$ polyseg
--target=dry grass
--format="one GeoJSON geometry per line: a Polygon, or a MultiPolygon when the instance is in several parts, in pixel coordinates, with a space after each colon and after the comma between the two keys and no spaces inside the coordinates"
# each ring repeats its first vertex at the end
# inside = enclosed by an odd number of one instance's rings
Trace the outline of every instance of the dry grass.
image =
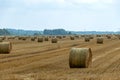
{"type": "Polygon", "coordinates": [[[47,41],[39,44],[36,40],[36,42],[33,42],[29,40],[24,41],[20,40],[11,40],[13,44],[13,48],[11,52],[11,54],[0,54],[0,80],[120,80],[120,76],[119,78],[120,72],[120,56],[119,39],[111,40],[113,39],[105,39],[103,45],[100,45],[96,44],[96,38],[95,38],[88,43],[84,42],[84,39],[80,39],[70,40],[68,36],[68,39],[62,39],[58,41],[60,42],[56,44],[52,44],[51,41],[47,41]],[[90,48],[92,49],[93,57],[93,62],[91,67],[86,69],[70,69],[69,66],[69,54],[71,47],[75,44],[76,47],[80,48],[85,47],[90,48]]]}

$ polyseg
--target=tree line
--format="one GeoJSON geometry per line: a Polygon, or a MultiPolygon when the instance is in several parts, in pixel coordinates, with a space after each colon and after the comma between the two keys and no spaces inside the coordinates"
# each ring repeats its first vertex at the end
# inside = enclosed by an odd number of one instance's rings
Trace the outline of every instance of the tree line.
{"type": "Polygon", "coordinates": [[[0,29],[0,35],[10,35],[10,32],[8,30],[4,29],[0,29]]]}

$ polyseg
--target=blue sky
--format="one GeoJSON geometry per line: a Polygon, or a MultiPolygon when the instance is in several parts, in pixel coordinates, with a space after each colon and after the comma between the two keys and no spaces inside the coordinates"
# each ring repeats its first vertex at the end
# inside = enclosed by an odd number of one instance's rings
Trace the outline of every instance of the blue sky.
{"type": "Polygon", "coordinates": [[[120,31],[120,0],[0,0],[0,28],[13,28],[17,29],[34,30],[54,29],[58,28],[62,28],[67,30],[82,31],[86,30],[87,31],[120,31]]]}

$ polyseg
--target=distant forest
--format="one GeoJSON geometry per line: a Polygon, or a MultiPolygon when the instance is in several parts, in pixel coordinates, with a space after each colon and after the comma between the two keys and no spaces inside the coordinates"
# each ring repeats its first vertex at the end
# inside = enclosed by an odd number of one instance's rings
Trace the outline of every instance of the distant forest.
{"type": "Polygon", "coordinates": [[[4,34],[10,35],[22,35],[26,36],[31,35],[68,35],[70,33],[68,32],[63,29],[56,29],[50,30],[46,29],[43,31],[37,31],[27,30],[23,30],[9,29],[0,29],[3,31],[0,31],[1,35],[6,35],[4,34]],[[4,33],[3,32],[4,30],[4,33]]]}
{"type": "Polygon", "coordinates": [[[43,30],[45,31],[40,31],[26,30],[21,30],[17,29],[19,30],[13,29],[0,29],[0,35],[21,35],[25,36],[30,35],[69,35],[73,34],[74,35],[78,35],[83,34],[81,35],[88,34],[120,34],[120,32],[114,32],[110,31],[112,32],[104,31],[67,31],[63,29],[54,29],[52,30],[48,29],[43,30]]]}
{"type": "Polygon", "coordinates": [[[11,35],[21,35],[25,36],[34,35],[41,35],[42,33],[42,31],[38,31],[28,30],[23,30],[17,29],[19,30],[15,29],[7,29],[9,33],[10,32],[11,35]]]}
{"type": "Polygon", "coordinates": [[[68,35],[69,33],[63,29],[52,29],[54,30],[45,29],[43,32],[44,35],[68,35]]]}
{"type": "Polygon", "coordinates": [[[10,32],[8,30],[4,29],[0,29],[0,35],[10,35],[10,32]]]}

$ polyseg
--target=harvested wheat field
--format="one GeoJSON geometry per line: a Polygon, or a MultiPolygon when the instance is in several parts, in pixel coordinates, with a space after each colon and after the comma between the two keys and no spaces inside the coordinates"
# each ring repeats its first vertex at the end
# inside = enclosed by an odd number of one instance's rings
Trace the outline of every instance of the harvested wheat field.
{"type": "Polygon", "coordinates": [[[10,53],[8,54],[0,53],[0,80],[120,80],[120,40],[116,38],[117,39],[110,39],[104,38],[104,43],[102,44],[97,44],[96,41],[97,38],[91,39],[90,42],[85,42],[83,37],[79,37],[81,38],[75,38],[74,40],[70,40],[70,38],[66,38],[58,39],[58,42],[56,43],[51,43],[51,40],[47,41],[43,41],[42,43],[37,42],[37,38],[35,41],[31,41],[31,39],[22,40],[14,39],[9,39],[9,40],[12,44],[12,49],[10,53]],[[70,68],[69,65],[69,54],[72,47],[79,48],[91,48],[92,54],[92,62],[89,68],[70,68]]]}

